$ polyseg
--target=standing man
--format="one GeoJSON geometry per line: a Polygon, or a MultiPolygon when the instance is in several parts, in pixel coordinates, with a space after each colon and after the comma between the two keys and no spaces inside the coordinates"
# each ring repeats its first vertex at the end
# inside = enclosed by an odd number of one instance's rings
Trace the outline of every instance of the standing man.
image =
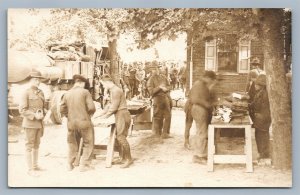
{"type": "Polygon", "coordinates": [[[138,91],[138,95],[142,96],[143,86],[143,82],[145,78],[145,72],[141,63],[140,65],[139,63],[138,68],[138,69],[136,73],[136,79],[138,91]]]}
{"type": "Polygon", "coordinates": [[[134,66],[130,66],[132,67],[129,67],[129,83],[131,91],[131,97],[129,98],[133,98],[136,94],[136,71],[137,71],[135,67],[134,66]]]}
{"type": "Polygon", "coordinates": [[[84,89],[87,79],[80,75],[74,75],[73,78],[74,82],[74,86],[63,96],[61,107],[61,112],[69,119],[67,124],[68,128],[68,132],[67,139],[69,147],[68,162],[68,167],[71,171],[74,167],[73,163],[74,163],[79,147],[80,139],[83,138],[83,150],[82,155],[80,161],[80,171],[82,172],[91,169],[90,164],[90,157],[93,151],[94,143],[94,131],[92,122],[91,117],[95,111],[95,106],[91,95],[88,90],[84,89]]]}
{"type": "Polygon", "coordinates": [[[170,74],[170,78],[171,82],[172,90],[175,90],[177,86],[178,78],[178,71],[175,63],[174,63],[171,68],[170,74]]]}
{"type": "Polygon", "coordinates": [[[43,92],[38,88],[40,84],[40,79],[43,78],[40,72],[36,71],[32,71],[30,75],[30,88],[26,90],[22,96],[19,108],[20,113],[23,117],[22,127],[24,128],[26,136],[26,152],[25,154],[28,167],[28,174],[34,176],[36,175],[36,171],[41,171],[42,169],[38,165],[38,155],[40,142],[40,138],[44,135],[43,134],[44,129],[42,119],[43,121],[44,116],[45,100],[43,92]]]}
{"type": "Polygon", "coordinates": [[[250,66],[251,64],[251,70],[253,70],[257,72],[257,75],[264,74],[264,75],[266,74],[264,70],[261,68],[263,68],[261,63],[258,57],[256,57],[251,61],[250,66]]]}
{"type": "Polygon", "coordinates": [[[255,83],[255,87],[257,91],[252,103],[251,102],[250,107],[253,112],[253,125],[255,129],[255,137],[257,145],[257,147],[259,155],[259,161],[270,158],[269,141],[269,130],[271,123],[270,107],[269,102],[268,96],[266,88],[266,75],[265,75],[260,74],[257,78],[255,83]]]}
{"type": "Polygon", "coordinates": [[[178,74],[180,86],[181,87],[183,92],[185,91],[186,77],[186,62],[184,62],[184,64],[180,69],[178,74]]]}
{"type": "Polygon", "coordinates": [[[249,80],[246,87],[246,91],[249,96],[250,100],[249,98],[249,102],[252,102],[256,92],[255,87],[255,82],[258,75],[257,71],[253,70],[252,69],[249,73],[248,80],[249,80]]]}
{"type": "Polygon", "coordinates": [[[121,163],[125,160],[124,164],[120,167],[123,168],[128,168],[133,162],[131,155],[130,146],[126,138],[127,137],[129,128],[131,123],[131,119],[130,114],[127,108],[127,105],[125,96],[122,90],[116,85],[114,83],[112,79],[109,75],[103,75],[101,81],[104,87],[109,90],[110,94],[110,103],[107,107],[99,116],[99,117],[103,118],[107,118],[111,116],[113,114],[115,115],[116,133],[117,133],[116,138],[121,147],[121,151],[122,155],[120,160],[119,163],[121,163]]]}
{"type": "Polygon", "coordinates": [[[170,134],[171,116],[171,112],[172,104],[170,94],[169,95],[170,89],[170,85],[168,80],[164,75],[160,73],[160,71],[159,67],[157,63],[154,63],[153,66],[154,66],[154,70],[152,70],[152,75],[149,79],[147,83],[147,87],[150,94],[153,100],[153,113],[152,130],[155,136],[160,136],[164,139],[166,138],[170,138],[169,132],[170,134]]]}
{"type": "Polygon", "coordinates": [[[193,162],[201,164],[206,163],[207,155],[207,147],[208,129],[208,125],[211,119],[213,107],[212,97],[211,90],[214,85],[216,80],[216,76],[215,72],[211,71],[205,71],[202,79],[194,83],[190,91],[189,98],[189,102],[191,105],[190,110],[192,118],[195,120],[196,124],[195,149],[195,153],[193,157],[193,162]]]}

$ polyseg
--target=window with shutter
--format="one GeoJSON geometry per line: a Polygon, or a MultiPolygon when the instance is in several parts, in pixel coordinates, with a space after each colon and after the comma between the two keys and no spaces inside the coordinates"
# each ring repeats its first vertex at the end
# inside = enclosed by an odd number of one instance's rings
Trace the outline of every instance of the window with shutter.
{"type": "Polygon", "coordinates": [[[209,70],[216,71],[217,69],[216,64],[217,56],[217,52],[216,41],[214,38],[214,40],[207,42],[206,41],[205,50],[205,70],[209,70]]]}
{"type": "Polygon", "coordinates": [[[241,41],[239,45],[239,68],[238,72],[241,73],[248,73],[250,69],[250,41],[241,41]]]}
{"type": "Polygon", "coordinates": [[[250,41],[238,41],[236,35],[232,34],[227,34],[219,38],[218,45],[216,39],[209,41],[205,42],[205,70],[211,70],[220,72],[231,73],[248,73],[250,69],[250,41]]]}

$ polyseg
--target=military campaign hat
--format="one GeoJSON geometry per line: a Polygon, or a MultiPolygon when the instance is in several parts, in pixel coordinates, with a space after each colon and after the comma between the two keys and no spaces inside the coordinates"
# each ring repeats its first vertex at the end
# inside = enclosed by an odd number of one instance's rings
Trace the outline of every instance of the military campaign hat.
{"type": "Polygon", "coordinates": [[[74,74],[76,75],[73,75],[73,78],[74,82],[79,82],[77,81],[82,82],[87,82],[88,80],[83,76],[78,74],[74,74]]]}

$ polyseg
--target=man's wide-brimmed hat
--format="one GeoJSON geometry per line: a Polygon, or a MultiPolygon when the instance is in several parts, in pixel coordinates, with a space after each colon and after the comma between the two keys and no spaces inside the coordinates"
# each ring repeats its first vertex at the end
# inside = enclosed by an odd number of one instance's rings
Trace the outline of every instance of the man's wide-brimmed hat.
{"type": "Polygon", "coordinates": [[[77,74],[76,73],[73,77],[74,82],[87,82],[87,80],[84,76],[77,74]]]}
{"type": "Polygon", "coordinates": [[[214,80],[216,79],[216,73],[213,71],[205,71],[204,75],[202,76],[210,78],[214,80]]]}
{"type": "Polygon", "coordinates": [[[260,61],[258,57],[255,57],[251,62],[252,65],[261,65],[260,61]]]}

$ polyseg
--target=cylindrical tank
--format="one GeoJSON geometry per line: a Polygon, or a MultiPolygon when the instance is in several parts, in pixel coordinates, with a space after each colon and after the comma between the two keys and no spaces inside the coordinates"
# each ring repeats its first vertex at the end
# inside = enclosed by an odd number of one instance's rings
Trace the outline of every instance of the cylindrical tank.
{"type": "Polygon", "coordinates": [[[43,76],[52,80],[54,80],[62,77],[62,70],[58,70],[60,69],[56,67],[53,67],[54,61],[49,58],[46,54],[45,52],[35,52],[25,51],[9,50],[8,55],[8,82],[11,83],[15,83],[23,81],[27,78],[32,70],[32,69],[36,69],[41,71],[43,76]]]}
{"type": "Polygon", "coordinates": [[[32,63],[29,57],[27,56],[22,52],[18,52],[10,51],[8,57],[8,82],[10,83],[14,83],[22,81],[26,79],[29,75],[32,69],[32,63]]]}
{"type": "Polygon", "coordinates": [[[63,78],[63,73],[64,73],[62,69],[58,67],[38,67],[37,70],[41,72],[42,76],[46,78],[46,79],[50,79],[52,81],[56,80],[60,78],[63,78]]]}

